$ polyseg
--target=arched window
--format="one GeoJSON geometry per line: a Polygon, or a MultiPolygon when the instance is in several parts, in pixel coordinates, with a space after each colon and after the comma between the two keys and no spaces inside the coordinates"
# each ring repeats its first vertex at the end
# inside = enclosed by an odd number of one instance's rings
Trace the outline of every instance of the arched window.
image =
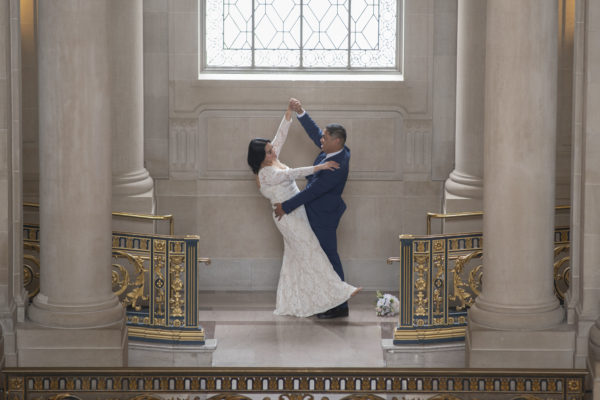
{"type": "Polygon", "coordinates": [[[403,0],[201,0],[200,15],[201,27],[200,33],[201,57],[200,64],[201,72],[305,72],[334,73],[357,72],[402,74],[402,26],[403,0]]]}

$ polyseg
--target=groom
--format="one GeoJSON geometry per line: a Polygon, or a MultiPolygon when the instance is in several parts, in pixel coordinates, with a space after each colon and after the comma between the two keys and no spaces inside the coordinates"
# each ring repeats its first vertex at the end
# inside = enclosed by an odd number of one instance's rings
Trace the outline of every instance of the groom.
{"type": "MultiPolygon", "coordinates": [[[[301,192],[284,202],[275,204],[275,215],[279,220],[285,214],[289,213],[301,205],[305,206],[309,222],[324,251],[328,257],[336,273],[344,281],[344,274],[340,258],[338,254],[336,230],[346,206],[341,196],[348,176],[350,155],[350,149],[345,146],[346,134],[344,127],[338,124],[328,124],[323,132],[304,110],[300,102],[292,98],[289,105],[297,114],[298,119],[311,139],[322,150],[315,160],[314,165],[320,164],[326,161],[336,161],[339,165],[339,169],[333,170],[323,170],[307,177],[307,185],[301,192]]],[[[349,313],[347,302],[317,315],[317,317],[326,319],[341,317],[347,317],[349,313]]]]}

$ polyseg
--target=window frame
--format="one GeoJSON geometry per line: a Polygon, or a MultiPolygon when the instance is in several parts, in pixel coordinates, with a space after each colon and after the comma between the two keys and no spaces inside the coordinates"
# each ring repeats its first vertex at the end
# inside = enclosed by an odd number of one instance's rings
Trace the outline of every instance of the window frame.
{"type": "Polygon", "coordinates": [[[255,75],[254,79],[262,79],[259,77],[276,75],[283,78],[288,77],[295,79],[308,79],[312,76],[335,80],[343,80],[351,77],[363,77],[368,79],[377,76],[381,78],[386,77],[392,80],[403,80],[404,68],[404,54],[405,0],[395,0],[397,4],[396,29],[396,68],[379,68],[373,67],[369,68],[327,67],[214,67],[206,66],[206,0],[198,0],[199,4],[198,11],[198,71],[199,79],[217,79],[236,76],[241,80],[244,76],[251,77],[255,75]]]}

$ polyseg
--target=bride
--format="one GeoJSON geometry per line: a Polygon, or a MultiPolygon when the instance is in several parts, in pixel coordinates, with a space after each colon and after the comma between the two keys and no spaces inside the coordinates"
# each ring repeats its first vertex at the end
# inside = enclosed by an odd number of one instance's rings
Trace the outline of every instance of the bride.
{"type": "MultiPolygon", "coordinates": [[[[275,314],[305,317],[326,311],[346,301],[360,290],[341,280],[333,268],[310,226],[304,206],[301,206],[279,220],[274,215],[273,220],[284,238],[283,260],[277,290],[275,314]]],[[[329,161],[320,165],[298,168],[290,168],[279,161],[278,156],[286,139],[291,122],[292,109],[289,105],[272,142],[265,139],[254,139],[250,142],[248,150],[248,163],[256,177],[261,194],[269,200],[272,205],[283,202],[299,192],[295,179],[307,176],[324,169],[333,170],[339,167],[335,161],[329,161]]]]}

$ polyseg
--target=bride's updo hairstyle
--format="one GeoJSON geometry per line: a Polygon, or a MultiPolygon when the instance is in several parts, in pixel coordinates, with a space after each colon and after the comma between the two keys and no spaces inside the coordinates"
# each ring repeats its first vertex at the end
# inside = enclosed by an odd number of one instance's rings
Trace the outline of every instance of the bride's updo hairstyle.
{"type": "Polygon", "coordinates": [[[266,144],[270,142],[270,140],[260,138],[256,138],[251,140],[249,144],[248,151],[247,161],[252,170],[254,174],[258,174],[261,164],[264,161],[266,154],[265,150],[266,144]]]}

